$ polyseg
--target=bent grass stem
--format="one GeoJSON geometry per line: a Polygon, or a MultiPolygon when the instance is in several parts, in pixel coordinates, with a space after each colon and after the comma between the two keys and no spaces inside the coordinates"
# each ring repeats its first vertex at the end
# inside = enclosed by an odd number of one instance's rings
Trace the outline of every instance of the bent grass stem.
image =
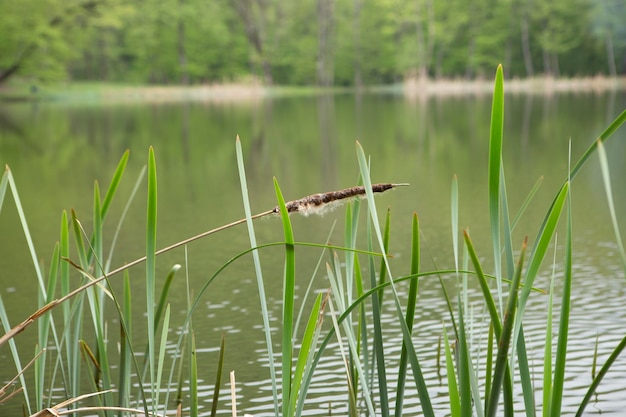
{"type": "MultiPolygon", "coordinates": [[[[22,332],[31,324],[38,320],[42,315],[83,291],[117,274],[146,261],[147,257],[143,256],[93,280],[77,288],[60,298],[51,301],[36,311],[23,321],[6,332],[0,339],[0,347],[22,332]]],[[[342,190],[312,195],[296,200],[290,201],[286,203],[289,212],[298,212],[306,215],[318,212],[324,205],[337,203],[352,198],[364,197],[366,192],[363,185],[342,190]]],[[[238,220],[207,231],[170,245],[155,252],[155,257],[162,254],[223,230],[245,223],[246,219],[242,218],[238,220]]],[[[380,193],[399,186],[408,186],[408,184],[397,184],[385,183],[372,185],[372,191],[380,193]]],[[[271,209],[252,216],[252,220],[278,213],[278,206],[271,209]]],[[[82,268],[69,258],[62,257],[63,260],[69,263],[77,269],[82,272],[82,268]]]]}

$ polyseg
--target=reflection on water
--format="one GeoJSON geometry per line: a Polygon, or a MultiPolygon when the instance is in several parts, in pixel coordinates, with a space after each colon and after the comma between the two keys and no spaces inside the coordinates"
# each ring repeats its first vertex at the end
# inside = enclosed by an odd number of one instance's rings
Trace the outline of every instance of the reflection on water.
{"type": "MultiPolygon", "coordinates": [[[[391,248],[393,272],[398,276],[408,273],[411,213],[418,211],[423,235],[423,270],[453,267],[449,206],[451,177],[457,174],[460,192],[460,226],[469,227],[480,255],[490,256],[486,195],[487,149],[491,100],[487,97],[434,97],[410,103],[395,95],[344,95],[278,98],[250,104],[217,104],[189,103],[170,105],[131,104],[102,106],[39,105],[35,111],[28,105],[0,107],[0,156],[12,168],[40,258],[47,262],[57,235],[61,210],[74,208],[89,229],[93,179],[105,188],[124,149],[132,150],[128,170],[106,226],[110,235],[146,159],[148,146],[154,146],[158,165],[159,205],[159,247],[243,217],[234,149],[235,134],[242,138],[253,212],[261,212],[276,205],[271,177],[276,176],[287,199],[353,186],[359,177],[354,145],[357,138],[371,157],[373,182],[409,182],[411,186],[379,196],[379,209],[392,208],[391,248]]],[[[603,95],[506,96],[504,163],[512,216],[538,178],[544,176],[542,187],[514,233],[517,243],[526,235],[532,240],[554,194],[566,176],[568,140],[575,160],[626,104],[623,92],[603,95]]],[[[572,414],[591,379],[592,357],[597,338],[600,364],[623,336],[625,278],[616,253],[598,165],[593,157],[573,184],[575,273],[564,413],[572,414]]],[[[237,371],[239,412],[270,414],[273,409],[254,270],[249,258],[231,264],[209,288],[194,318],[205,411],[209,409],[220,336],[226,334],[226,369],[237,371]]],[[[36,280],[12,203],[6,200],[0,215],[0,272],[0,287],[14,323],[33,312],[36,280]]],[[[444,326],[450,325],[437,279],[421,279],[414,340],[439,416],[448,410],[444,372],[438,368],[436,351],[444,326]]],[[[223,263],[249,246],[246,230],[238,227],[189,245],[187,265],[181,249],[160,258],[157,267],[162,277],[173,263],[185,264],[192,290],[196,292],[223,263]]],[[[347,409],[345,376],[336,342],[320,363],[307,404],[307,415],[344,415],[347,409]]],[[[124,224],[111,265],[119,265],[144,255],[145,196],[134,203],[124,224]]],[[[321,217],[293,217],[296,240],[318,242],[343,243],[343,209],[321,217]]],[[[626,407],[626,363],[620,358],[601,386],[587,414],[618,413],[626,407]]],[[[548,299],[545,295],[533,294],[526,315],[525,333],[532,362],[541,368],[548,299]]],[[[268,249],[260,253],[275,330],[280,327],[283,259],[281,249],[268,249]]],[[[619,220],[626,218],[626,194],[621,183],[626,176],[626,134],[623,128],[607,143],[619,220]]],[[[298,248],[298,305],[310,278],[319,292],[330,285],[322,272],[312,277],[319,258],[326,262],[328,255],[309,248],[298,248]]],[[[485,316],[477,287],[471,284],[475,347],[486,338],[480,323],[485,316]]],[[[277,219],[256,222],[257,239],[262,243],[282,240],[282,231],[277,219]]],[[[384,316],[389,353],[399,352],[402,338],[391,307],[384,316]]],[[[181,322],[186,301],[186,285],[182,273],[172,289],[173,320],[181,322]]],[[[34,333],[17,337],[25,357],[31,356],[34,333]]],[[[142,293],[142,267],[130,270],[137,297],[142,293]]],[[[405,400],[406,414],[417,414],[419,407],[414,391],[405,400]]],[[[562,264],[556,265],[556,314],[558,310],[562,264]]],[[[549,261],[536,286],[549,289],[549,261]]],[[[135,309],[137,332],[141,332],[142,302],[135,309]]],[[[454,294],[457,278],[447,276],[445,283],[454,294]]],[[[537,402],[541,397],[540,368],[536,370],[537,402]]],[[[397,363],[387,363],[389,379],[393,380],[397,363]]],[[[2,348],[0,360],[10,362],[8,350],[2,348]]],[[[12,371],[3,367],[0,376],[4,380],[12,371]]],[[[558,245],[557,260],[563,259],[563,249],[558,245]]],[[[222,394],[223,410],[231,399],[222,394]]],[[[109,318],[114,325],[116,315],[110,310],[109,318]]],[[[524,409],[519,392],[518,410],[524,409]]]]}

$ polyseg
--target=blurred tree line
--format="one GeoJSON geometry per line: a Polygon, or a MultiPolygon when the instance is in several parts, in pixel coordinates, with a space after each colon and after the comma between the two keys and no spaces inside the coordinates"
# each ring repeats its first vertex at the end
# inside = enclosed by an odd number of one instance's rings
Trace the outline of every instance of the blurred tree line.
{"type": "Polygon", "coordinates": [[[0,0],[0,84],[14,75],[35,81],[80,80],[166,84],[181,84],[245,81],[254,78],[270,84],[318,85],[325,86],[393,83],[411,77],[450,78],[459,77],[471,79],[490,76],[498,63],[504,64],[508,76],[525,77],[546,74],[554,76],[615,75],[626,73],[626,0],[210,0],[0,0]]]}

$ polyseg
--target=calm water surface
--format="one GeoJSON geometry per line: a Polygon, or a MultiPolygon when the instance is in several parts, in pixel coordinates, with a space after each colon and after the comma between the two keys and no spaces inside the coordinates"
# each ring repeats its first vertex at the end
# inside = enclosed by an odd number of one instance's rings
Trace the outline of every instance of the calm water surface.
{"type": "MultiPolygon", "coordinates": [[[[130,160],[118,199],[114,201],[106,226],[110,244],[120,213],[147,158],[149,145],[154,147],[157,159],[159,196],[158,239],[160,247],[243,217],[235,155],[235,135],[241,135],[253,212],[261,212],[275,206],[272,178],[276,176],[287,199],[356,185],[358,171],[354,142],[358,139],[371,159],[373,182],[408,182],[412,186],[387,193],[377,200],[381,213],[391,207],[393,269],[397,276],[408,273],[411,214],[418,212],[422,230],[423,270],[454,267],[450,223],[450,192],[452,176],[457,175],[460,192],[460,226],[469,229],[483,259],[491,259],[486,186],[490,97],[434,98],[412,103],[393,95],[345,95],[266,99],[255,103],[219,104],[70,104],[0,105],[0,157],[13,171],[39,259],[48,266],[63,210],[75,209],[89,229],[94,179],[105,188],[123,151],[130,149],[130,160]]],[[[504,160],[511,209],[514,214],[537,179],[544,178],[540,191],[517,228],[514,238],[518,248],[525,234],[533,241],[548,204],[567,174],[569,140],[575,161],[626,104],[624,92],[598,95],[506,96],[504,160]]],[[[591,379],[592,356],[597,337],[600,362],[624,335],[626,282],[615,248],[599,166],[594,156],[573,183],[575,267],[571,335],[564,413],[574,412],[591,379]]],[[[194,317],[200,367],[203,414],[209,413],[220,337],[226,335],[226,370],[236,370],[239,412],[270,416],[273,409],[256,281],[251,260],[246,257],[232,265],[208,288],[194,317]]],[[[7,199],[0,214],[0,292],[14,324],[28,316],[36,307],[36,276],[11,198],[7,199]]],[[[189,245],[187,266],[180,271],[171,293],[173,321],[180,325],[186,304],[186,273],[191,290],[196,292],[223,263],[249,246],[246,229],[239,226],[189,245]]],[[[421,279],[414,340],[428,380],[431,397],[442,416],[448,413],[446,381],[438,376],[436,346],[448,318],[438,281],[421,279]]],[[[307,414],[346,414],[346,383],[336,345],[329,349],[310,391],[307,414]]],[[[129,211],[111,262],[116,266],[143,256],[145,241],[145,185],[129,211]]],[[[322,216],[293,217],[296,241],[342,243],[343,208],[322,216]]],[[[626,360],[620,358],[604,381],[587,413],[617,415],[626,408],[626,360]]],[[[623,127],[607,145],[619,220],[626,225],[626,131],[623,127]]],[[[541,367],[548,296],[534,293],[527,311],[525,329],[532,362],[541,367]]],[[[280,328],[283,258],[280,248],[260,253],[275,330],[280,328]]],[[[313,274],[321,251],[298,247],[298,305],[312,276],[314,291],[324,291],[330,285],[324,273],[313,274]]],[[[281,241],[283,232],[277,219],[256,222],[258,243],[281,241]]],[[[140,329],[144,308],[142,266],[130,270],[136,298],[135,321],[140,329]]],[[[401,334],[390,307],[387,316],[389,353],[400,351],[401,334]]],[[[157,268],[162,278],[174,263],[186,264],[181,248],[159,258],[157,268]]],[[[36,334],[33,328],[16,338],[24,359],[31,357],[36,334]]],[[[15,374],[8,348],[0,350],[0,380],[15,374]]],[[[415,393],[409,393],[405,402],[407,416],[420,410],[415,393]]],[[[563,249],[557,243],[557,299],[560,295],[563,249]]],[[[536,286],[548,288],[551,269],[547,262],[536,286]]],[[[477,323],[485,312],[477,301],[471,311],[477,323]]],[[[0,407],[0,414],[18,412],[17,403],[0,407]]],[[[220,410],[228,412],[230,399],[224,394],[220,410]]],[[[108,315],[112,328],[118,328],[112,308],[108,315]]],[[[448,288],[455,292],[456,279],[448,278],[448,288]]],[[[120,290],[121,276],[112,280],[115,289],[120,290]]],[[[477,326],[473,341],[478,345],[481,337],[477,326]]],[[[396,364],[389,363],[389,375],[392,380],[396,364]]],[[[478,288],[470,291],[479,300],[478,288]]]]}

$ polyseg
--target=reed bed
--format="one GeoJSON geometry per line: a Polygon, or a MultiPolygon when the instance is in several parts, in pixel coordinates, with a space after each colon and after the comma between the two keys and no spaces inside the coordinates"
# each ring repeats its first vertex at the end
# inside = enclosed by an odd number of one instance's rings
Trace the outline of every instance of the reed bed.
{"type": "MultiPolygon", "coordinates": [[[[140,174],[125,207],[129,207],[147,178],[146,256],[112,270],[110,262],[126,211],[120,216],[111,247],[104,251],[105,220],[125,171],[129,153],[122,157],[103,198],[97,181],[93,192],[92,234],[87,236],[75,212],[61,214],[59,242],[54,246],[47,271],[40,265],[12,174],[8,166],[0,181],[0,209],[7,191],[12,194],[38,280],[37,301],[33,314],[15,326],[0,297],[0,320],[6,333],[0,338],[0,349],[9,349],[17,375],[0,390],[0,402],[21,401],[25,415],[38,416],[96,414],[104,416],[218,414],[226,345],[221,339],[210,412],[200,408],[193,313],[216,278],[226,274],[228,266],[249,255],[253,259],[272,388],[273,413],[277,416],[302,416],[314,375],[331,342],[337,342],[339,359],[344,364],[345,395],[349,416],[402,416],[408,394],[417,397],[423,416],[437,416],[423,366],[415,345],[415,309],[420,308],[419,281],[426,277],[438,277],[448,310],[448,320],[440,328],[450,416],[514,416],[514,391],[521,391],[526,416],[559,416],[562,412],[571,303],[573,248],[571,191],[575,178],[587,160],[596,152],[601,166],[609,210],[622,265],[626,272],[626,255],[613,202],[611,178],[603,143],[626,121],[626,110],[619,115],[568,171],[534,238],[513,243],[512,232],[531,203],[540,183],[534,185],[515,216],[511,218],[502,156],[504,112],[504,86],[502,68],[497,69],[494,84],[489,149],[488,184],[492,273],[484,272],[486,253],[478,253],[468,230],[459,230],[458,179],[452,178],[451,193],[453,268],[425,270],[421,262],[420,218],[416,212],[410,219],[410,258],[404,274],[393,270],[389,259],[391,209],[380,220],[374,195],[408,184],[371,183],[370,163],[360,142],[355,144],[361,184],[341,190],[321,193],[286,202],[275,178],[276,207],[255,215],[251,212],[241,143],[238,136],[235,143],[245,218],[196,235],[157,251],[157,166],[154,151],[149,149],[147,169],[140,174]],[[176,337],[169,300],[170,285],[182,265],[172,265],[161,288],[157,288],[156,256],[245,222],[251,247],[228,260],[194,293],[188,289],[185,318],[176,337]],[[554,293],[556,252],[553,256],[543,366],[533,367],[528,357],[523,319],[531,296],[543,296],[533,283],[549,257],[559,224],[566,229],[561,294],[554,293]],[[345,203],[344,242],[341,246],[312,242],[296,242],[290,215],[320,213],[345,203]],[[295,301],[297,252],[305,245],[324,249],[327,292],[319,292],[311,303],[295,301]],[[280,330],[272,330],[259,251],[278,246],[284,248],[283,292],[280,330]],[[258,244],[253,220],[272,215],[280,218],[283,234],[282,241],[258,244]],[[386,345],[382,305],[391,305],[402,336],[401,353],[392,355],[386,345]],[[38,329],[34,357],[25,362],[18,352],[19,334],[32,325],[38,329]],[[468,298],[468,281],[478,281],[486,314],[479,318],[471,314],[468,298]],[[129,267],[145,262],[145,291],[138,294],[131,292],[129,267]],[[139,303],[144,306],[147,325],[139,334],[130,314],[139,303]],[[533,374],[541,372],[542,398],[536,398],[533,374]],[[114,311],[120,326],[113,332],[104,316],[114,311]],[[443,281],[454,280],[458,289],[456,299],[450,296],[443,281]],[[552,322],[553,299],[561,296],[558,321],[552,322]],[[122,291],[115,291],[109,282],[122,272],[122,291]],[[407,294],[401,294],[396,285],[409,280],[407,294]],[[489,330],[486,335],[475,335],[476,323],[489,330]],[[551,329],[559,329],[554,352],[551,329]],[[391,362],[398,364],[396,376],[386,365],[391,362]],[[74,242],[76,258],[71,258],[70,236],[74,242]],[[72,289],[75,274],[81,277],[81,284],[72,289]],[[365,210],[365,230],[358,225],[365,210]],[[59,402],[58,388],[64,389],[59,402]]],[[[579,404],[577,415],[581,416],[606,373],[626,346],[626,334],[601,366],[579,404]]],[[[238,415],[233,397],[231,415],[238,415]]]]}

